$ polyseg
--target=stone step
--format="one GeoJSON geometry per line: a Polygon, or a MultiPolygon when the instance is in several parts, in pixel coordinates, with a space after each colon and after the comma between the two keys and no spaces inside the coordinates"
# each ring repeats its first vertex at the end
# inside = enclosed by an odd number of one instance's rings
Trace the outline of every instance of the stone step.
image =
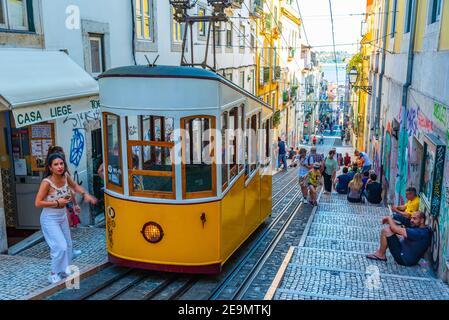
{"type": "Polygon", "coordinates": [[[346,251],[341,251],[330,249],[322,249],[302,247],[298,247],[291,259],[291,263],[299,265],[313,265],[323,267],[342,269],[346,269],[354,271],[367,272],[373,268],[381,274],[386,274],[413,277],[434,279],[436,277],[430,267],[420,265],[409,267],[401,266],[396,263],[391,255],[387,255],[387,262],[368,260],[365,255],[372,252],[363,252],[365,253],[346,251]]]}
{"type": "Polygon", "coordinates": [[[345,226],[325,225],[312,223],[310,230],[308,235],[317,237],[337,239],[346,240],[353,240],[371,242],[379,242],[380,233],[380,229],[368,228],[357,228],[345,226]]]}
{"type": "Polygon", "coordinates": [[[321,297],[329,299],[389,300],[445,300],[449,299],[449,291],[447,286],[441,280],[437,280],[424,278],[417,279],[398,276],[382,275],[377,278],[363,272],[354,271],[335,268],[325,268],[313,266],[310,267],[291,264],[287,267],[281,286],[277,290],[276,297],[282,294],[286,294],[292,297],[296,294],[297,298],[308,296],[321,297]]]}
{"type": "Polygon", "coordinates": [[[337,205],[332,204],[328,203],[320,203],[318,207],[318,211],[325,211],[345,213],[359,213],[374,214],[385,215],[389,214],[389,210],[384,207],[377,207],[365,205],[355,205],[348,202],[347,204],[337,205]]]}
{"type": "Polygon", "coordinates": [[[342,226],[355,226],[373,228],[381,228],[381,218],[377,217],[356,216],[348,214],[330,215],[320,214],[316,214],[313,221],[314,223],[327,224],[342,226]]]}
{"type": "Polygon", "coordinates": [[[308,236],[305,241],[304,247],[328,249],[343,251],[348,251],[361,253],[372,252],[378,248],[379,242],[370,242],[352,241],[344,239],[337,239],[318,237],[312,236],[308,236]]]}

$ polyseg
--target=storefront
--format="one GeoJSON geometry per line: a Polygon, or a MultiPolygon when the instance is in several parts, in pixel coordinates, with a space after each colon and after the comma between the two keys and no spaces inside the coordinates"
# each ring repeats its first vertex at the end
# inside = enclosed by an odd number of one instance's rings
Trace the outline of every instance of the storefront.
{"type": "Polygon", "coordinates": [[[34,200],[45,169],[45,158],[50,145],[59,145],[64,148],[72,175],[76,173],[75,180],[87,172],[87,164],[81,165],[83,173],[78,170],[82,161],[87,162],[87,134],[99,124],[98,84],[95,80],[63,52],[55,51],[4,49],[0,50],[0,126],[4,137],[0,143],[0,164],[3,195],[3,203],[0,207],[4,207],[5,223],[9,229],[38,229],[40,212],[34,205],[34,200]]]}

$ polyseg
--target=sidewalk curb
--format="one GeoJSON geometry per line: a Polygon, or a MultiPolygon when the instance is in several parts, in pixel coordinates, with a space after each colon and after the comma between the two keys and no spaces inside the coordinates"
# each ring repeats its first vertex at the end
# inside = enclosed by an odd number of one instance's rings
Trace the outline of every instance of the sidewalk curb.
{"type": "MultiPolygon", "coordinates": [[[[41,300],[65,288],[66,286],[66,280],[62,280],[55,284],[51,285],[39,290],[33,292],[21,298],[20,300],[41,300]]],[[[104,261],[97,265],[92,266],[80,273],[80,280],[84,279],[106,268],[110,264],[106,258],[104,261]]]]}
{"type": "MultiPolygon", "coordinates": [[[[299,247],[303,247],[311,226],[314,219],[315,214],[319,206],[314,206],[310,215],[307,223],[302,235],[299,243],[297,247],[291,246],[290,247],[275,277],[272,282],[272,283],[267,291],[263,300],[272,300],[275,294],[277,289],[282,281],[283,277],[293,255],[295,249],[299,247]]],[[[322,189],[317,199],[319,201],[324,190],[322,189]]]]}

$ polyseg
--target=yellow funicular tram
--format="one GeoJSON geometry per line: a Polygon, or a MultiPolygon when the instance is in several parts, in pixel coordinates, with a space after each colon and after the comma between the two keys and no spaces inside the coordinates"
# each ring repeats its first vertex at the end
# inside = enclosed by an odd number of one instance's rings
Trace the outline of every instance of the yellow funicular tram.
{"type": "Polygon", "coordinates": [[[272,123],[272,109],[254,96],[214,72],[199,68],[167,66],[131,66],[112,69],[102,74],[99,79],[104,143],[106,231],[109,260],[117,264],[146,269],[192,273],[217,273],[232,254],[271,213],[272,177],[271,173],[272,141],[270,130],[272,123]]]}

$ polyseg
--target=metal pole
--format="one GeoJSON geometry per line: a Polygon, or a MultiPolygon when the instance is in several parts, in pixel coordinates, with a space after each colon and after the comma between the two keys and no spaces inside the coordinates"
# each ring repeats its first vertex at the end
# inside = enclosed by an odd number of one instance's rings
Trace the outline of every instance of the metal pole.
{"type": "Polygon", "coordinates": [[[10,163],[10,184],[13,207],[15,214],[17,214],[17,203],[16,186],[15,175],[14,160],[12,144],[12,138],[11,115],[11,111],[6,111],[5,114],[6,121],[7,147],[10,163]]]}

